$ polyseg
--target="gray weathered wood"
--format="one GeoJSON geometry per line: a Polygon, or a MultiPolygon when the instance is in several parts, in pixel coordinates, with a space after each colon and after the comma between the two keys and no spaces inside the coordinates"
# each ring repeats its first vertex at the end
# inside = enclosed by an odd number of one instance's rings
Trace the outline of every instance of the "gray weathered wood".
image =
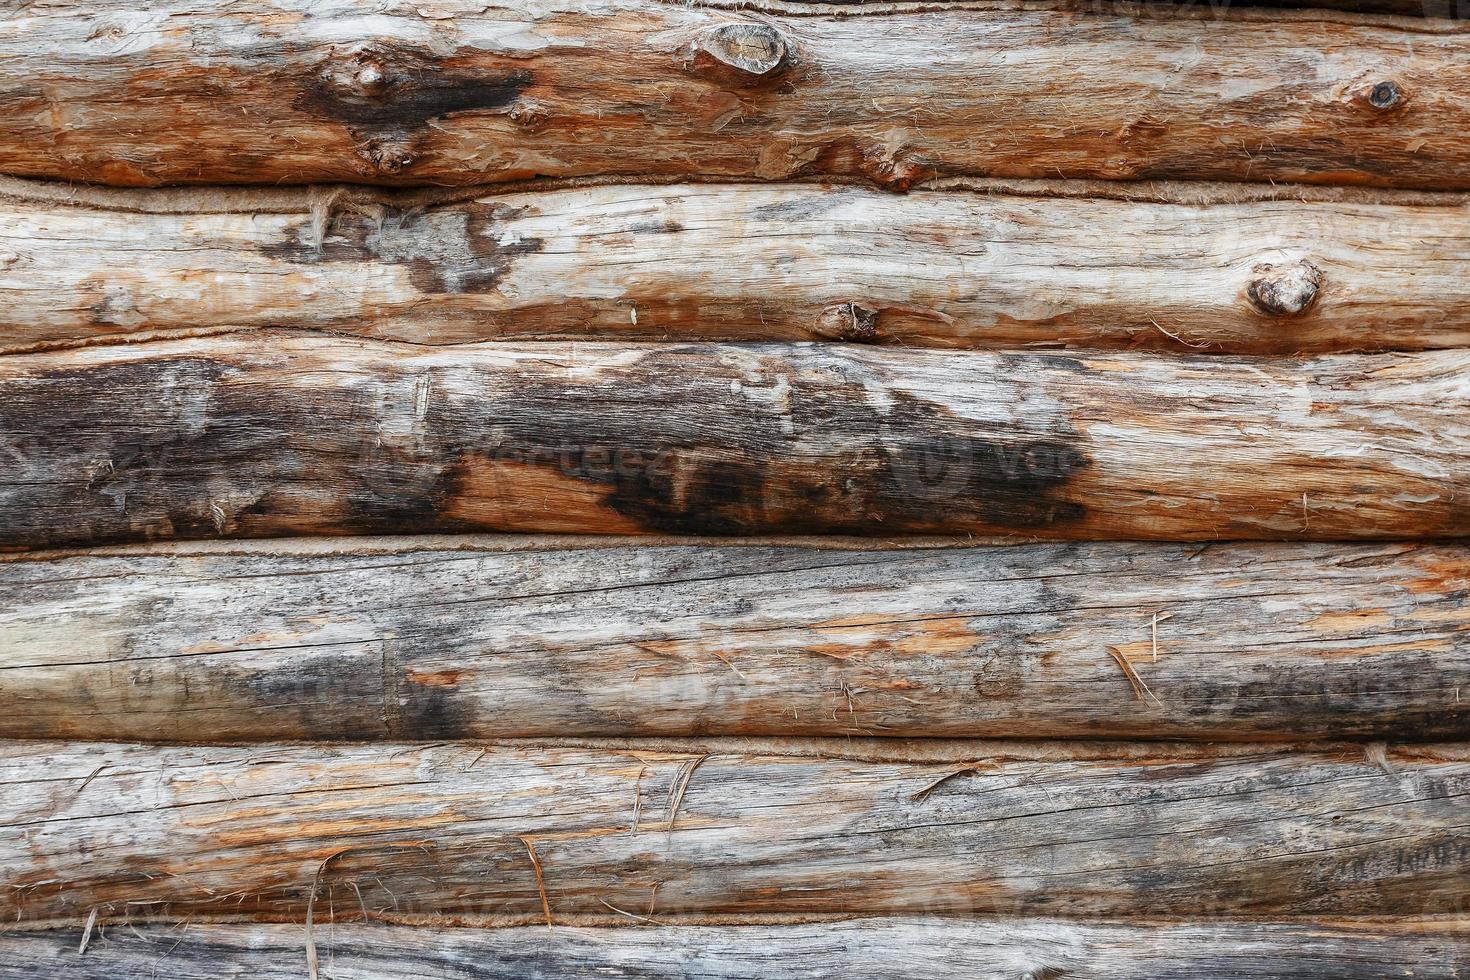
{"type": "Polygon", "coordinates": [[[1470,528],[1470,351],[1261,360],[1194,356],[1004,354],[879,350],[852,345],[694,345],[522,344],[430,349],[357,340],[266,334],[0,357],[0,547],[15,549],[166,538],[485,530],[617,533],[977,533],[1090,539],[1393,538],[1463,536],[1470,528]]]}
{"type": "Polygon", "coordinates": [[[1470,736],[1470,562],[1463,547],[1325,544],[1192,546],[1101,544],[873,551],[754,545],[585,545],[422,540],[397,544],[269,542],[0,561],[0,737],[190,742],[435,739],[575,735],[831,735],[1289,739],[1305,737],[1437,740],[1470,736]],[[1135,692],[1117,657],[1124,656],[1147,692],[1135,692]]]}
{"type": "Polygon", "coordinates": [[[804,175],[858,176],[895,188],[935,175],[1286,180],[1449,189],[1470,187],[1470,62],[1465,25],[1452,21],[1381,21],[1312,12],[1137,6],[1090,13],[999,4],[767,5],[767,10],[719,9],[647,0],[394,0],[160,0],[141,10],[134,0],[72,0],[13,8],[0,23],[0,172],[120,184],[355,181],[436,184],[603,174],[785,178],[804,175]]]}
{"type": "Polygon", "coordinates": [[[0,915],[16,923],[132,917],[261,916],[293,920],[405,915],[423,921],[531,923],[573,914],[618,916],[607,907],[653,917],[820,913],[1045,915],[1190,919],[1202,916],[1435,915],[1461,911],[1470,895],[1470,763],[1464,745],[1230,752],[1214,746],[1104,756],[1075,754],[1067,742],[1028,746],[1026,758],[1006,758],[976,742],[970,762],[854,761],[835,739],[825,754],[723,753],[682,754],[637,747],[490,745],[190,748],[44,742],[0,742],[0,779],[7,788],[0,838],[0,915]]]}
{"type": "MultiPolygon", "coordinates": [[[[432,977],[438,980],[564,980],[568,977],[705,978],[709,980],[788,980],[826,976],[880,980],[1012,980],[1053,976],[1070,980],[1163,980],[1459,980],[1470,970],[1470,936],[1462,927],[1437,921],[1290,923],[1261,922],[1140,925],[1031,919],[972,921],[949,918],[881,918],[791,925],[697,926],[656,925],[629,919],[629,928],[515,927],[485,930],[416,928],[331,922],[313,931],[321,976],[341,980],[432,977]]],[[[299,925],[192,923],[186,926],[111,926],[95,932],[84,955],[78,955],[78,930],[0,934],[0,979],[24,980],[42,976],[82,980],[221,980],[300,980],[305,974],[304,932],[299,925]]]]}
{"type": "Polygon", "coordinates": [[[698,185],[665,187],[622,185],[510,194],[425,208],[422,203],[303,191],[278,213],[260,213],[260,194],[252,190],[197,192],[190,212],[146,214],[41,200],[0,202],[0,283],[6,302],[0,350],[278,326],[302,327],[436,344],[504,338],[723,339],[830,339],[950,347],[1036,344],[1156,348],[1209,353],[1470,347],[1470,215],[1460,195],[1403,203],[1362,200],[1210,201],[1211,188],[1185,203],[917,190],[904,198],[858,187],[698,185]]]}

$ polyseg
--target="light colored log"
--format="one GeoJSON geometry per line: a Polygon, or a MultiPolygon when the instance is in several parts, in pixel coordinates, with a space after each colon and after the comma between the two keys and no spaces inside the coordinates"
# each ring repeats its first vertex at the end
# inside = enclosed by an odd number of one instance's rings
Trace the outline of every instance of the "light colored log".
{"type": "Polygon", "coordinates": [[[0,172],[120,184],[361,181],[409,184],[471,183],[542,176],[664,174],[780,179],[803,175],[852,175],[898,189],[931,175],[1285,180],[1449,189],[1470,187],[1470,72],[1465,25],[1452,21],[1367,21],[1336,14],[1137,6],[1104,13],[992,5],[773,6],[764,10],[720,9],[637,0],[394,0],[162,0],[141,11],[132,0],[72,1],[13,9],[0,24],[0,172]]]}
{"type": "Polygon", "coordinates": [[[6,301],[0,350],[280,326],[310,328],[437,344],[505,338],[841,340],[949,347],[998,347],[1034,344],[1236,353],[1470,346],[1470,211],[1458,194],[1436,203],[1293,200],[1195,203],[918,191],[903,197],[855,187],[702,185],[665,187],[622,185],[510,194],[438,206],[337,194],[299,195],[292,212],[260,213],[255,191],[199,193],[192,213],[140,214],[37,200],[0,203],[0,288],[6,301]]]}
{"type": "MultiPolygon", "coordinates": [[[[1215,15],[1228,10],[1250,15],[1258,8],[1270,8],[1332,10],[1363,14],[1385,14],[1417,18],[1421,17],[1463,19],[1470,16],[1470,9],[1463,0],[1251,0],[1247,3],[1216,3],[1213,7],[1205,0],[1145,0],[1146,3],[1158,3],[1195,11],[1205,9],[1215,15]]],[[[785,9],[800,4],[819,4],[821,0],[748,0],[706,0],[707,5],[719,7],[740,7],[749,6],[753,9],[785,9]]],[[[1121,5],[1100,0],[1076,0],[1076,2],[1049,4],[1059,9],[1117,13],[1121,5]]],[[[880,5],[890,0],[826,0],[835,5],[880,5]]],[[[937,2],[970,3],[974,0],[938,0],[937,2]]]]}
{"type": "Polygon", "coordinates": [[[7,789],[0,844],[0,912],[12,923],[160,917],[256,916],[290,921],[405,917],[442,923],[543,923],[563,915],[690,917],[698,921],[750,914],[933,914],[1151,918],[1433,915],[1458,912],[1470,894],[1469,761],[1464,746],[1261,752],[1159,749],[1153,754],[1074,758],[1065,742],[1028,746],[1026,758],[1004,758],[976,743],[968,764],[860,761],[817,754],[675,754],[646,749],[493,745],[183,748],[41,742],[0,743],[0,775],[7,789]]]}
{"type": "MultiPolygon", "coordinates": [[[[937,917],[865,919],[793,925],[709,926],[656,925],[630,918],[627,928],[517,927],[485,930],[399,927],[332,922],[313,933],[321,976],[341,980],[432,977],[438,980],[560,980],[572,976],[729,980],[777,980],[829,976],[886,980],[1010,980],[1051,977],[1079,980],[1275,980],[1458,980],[1470,966],[1470,939],[1463,927],[1431,920],[1396,922],[1224,922],[1146,925],[1023,919],[974,921],[937,917]]],[[[27,980],[39,976],[86,980],[217,980],[226,976],[262,980],[302,980],[306,961],[303,929],[297,925],[192,923],[186,926],[103,926],[78,956],[77,930],[0,934],[0,979],[27,980]]]]}
{"type": "MultiPolygon", "coordinates": [[[[1277,7],[1296,7],[1398,15],[1410,17],[1433,17],[1465,19],[1470,16],[1470,6],[1462,0],[1251,0],[1250,6],[1277,7]]],[[[1179,0],[1187,5],[1193,3],[1198,6],[1200,0],[1179,0]]]]}
{"type": "Polygon", "coordinates": [[[447,539],[388,548],[348,541],[325,550],[302,542],[250,542],[223,553],[190,549],[2,561],[0,570],[0,737],[194,742],[660,735],[833,735],[1247,739],[1346,738],[1440,740],[1470,736],[1470,563],[1461,547],[1394,545],[1068,545],[871,551],[768,546],[640,545],[499,549],[447,539]]]}
{"type": "Polygon", "coordinates": [[[0,357],[0,548],[20,549],[167,538],[484,530],[613,533],[970,533],[1089,539],[1305,539],[1456,537],[1470,532],[1470,351],[1328,356],[1293,360],[1127,355],[1070,356],[877,350],[851,345],[691,345],[527,344],[428,349],[355,340],[266,334],[0,357]]]}

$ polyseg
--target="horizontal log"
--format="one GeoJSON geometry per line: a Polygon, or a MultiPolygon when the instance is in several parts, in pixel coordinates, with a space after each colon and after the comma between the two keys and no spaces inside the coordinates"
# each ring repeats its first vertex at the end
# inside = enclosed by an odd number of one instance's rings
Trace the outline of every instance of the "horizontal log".
{"type": "MultiPolygon", "coordinates": [[[[1470,18],[1470,9],[1464,0],[1248,0],[1243,3],[1217,3],[1211,7],[1207,0],[1144,0],[1146,13],[1148,4],[1191,10],[1207,9],[1216,16],[1225,9],[1250,15],[1255,7],[1276,7],[1282,9],[1343,10],[1350,13],[1389,13],[1407,18],[1470,18]]],[[[801,10],[807,3],[819,9],[840,9],[848,4],[883,3],[887,0],[706,0],[706,6],[761,10],[801,10]]],[[[1096,13],[1115,13],[1136,6],[1126,1],[1096,0],[1070,0],[1044,4],[1056,8],[1096,13]]],[[[936,0],[940,3],[972,3],[976,0],[936,0]]],[[[1029,6],[1036,6],[1036,0],[1031,0],[1029,6]]]]}
{"type": "MultiPolygon", "coordinates": [[[[1254,13],[1254,8],[1264,8],[1332,10],[1364,14],[1388,14],[1406,17],[1451,18],[1470,19],[1470,8],[1464,0],[1251,0],[1210,4],[1209,0],[1144,0],[1145,4],[1158,4],[1190,11],[1207,10],[1216,16],[1228,10],[1247,15],[1254,13]]],[[[765,0],[706,0],[706,6],[763,9],[801,10],[796,4],[858,5],[887,3],[887,0],[765,0]]],[[[1126,0],[1071,0],[1067,2],[1046,3],[1047,7],[1097,13],[1116,13],[1136,6],[1126,0]]],[[[939,2],[972,3],[976,0],[936,0],[939,2]]]]}
{"type": "Polygon", "coordinates": [[[1456,21],[1375,21],[1325,14],[1138,6],[1116,13],[915,4],[868,7],[796,5],[758,12],[636,0],[497,0],[441,0],[383,5],[365,0],[161,0],[142,12],[129,0],[25,6],[0,20],[0,172],[119,184],[360,181],[402,184],[476,183],[544,176],[664,174],[782,179],[805,175],[856,176],[896,189],[933,175],[1284,180],[1448,189],[1470,187],[1470,64],[1466,26],[1456,21]]]}
{"type": "MultiPolygon", "coordinates": [[[[1432,920],[1399,922],[1134,924],[1030,920],[967,921],[950,918],[882,918],[793,925],[695,926],[644,924],[637,928],[516,927],[487,930],[401,927],[334,922],[314,931],[313,944],[322,975],[341,980],[433,977],[437,980],[561,980],[569,976],[790,980],[818,976],[919,980],[1003,980],[1049,976],[1099,980],[1338,980],[1345,976],[1360,980],[1458,980],[1470,966],[1470,934],[1432,920]]],[[[186,926],[105,927],[94,933],[83,956],[74,930],[0,934],[0,978],[23,980],[44,976],[83,980],[153,980],[164,965],[171,980],[217,980],[222,976],[277,980],[302,980],[307,962],[303,930],[297,925],[192,923],[186,926]]]]}
{"type": "Polygon", "coordinates": [[[819,755],[671,754],[650,750],[501,745],[185,748],[9,741],[0,756],[7,801],[0,833],[0,909],[8,923],[81,922],[83,918],[249,916],[289,920],[409,916],[444,922],[555,922],[559,915],[635,913],[649,918],[838,913],[1024,915],[1190,919],[1202,916],[1435,915],[1459,911],[1470,896],[1470,848],[1464,799],[1470,791],[1470,761],[1461,745],[1366,753],[1358,749],[1235,754],[1161,749],[1155,757],[1072,759],[1065,745],[1023,760],[977,755],[967,764],[860,761],[819,755]]]}
{"type": "MultiPolygon", "coordinates": [[[[1470,5],[1463,0],[1250,0],[1245,4],[1231,4],[1227,6],[1299,8],[1308,8],[1397,15],[1411,17],[1451,18],[1470,19],[1470,5]]],[[[1208,0],[1176,0],[1187,6],[1208,6],[1208,0]]],[[[852,0],[832,0],[832,2],[852,2],[852,0]]]]}
{"type": "Polygon", "coordinates": [[[230,743],[280,740],[408,740],[572,736],[754,735],[1252,739],[1353,738],[1440,740],[1470,737],[1470,561],[1464,548],[1402,545],[1070,545],[870,551],[794,547],[682,545],[477,549],[449,540],[382,549],[349,542],[325,551],[302,542],[244,544],[225,552],[194,549],[0,561],[0,737],[230,743]]]}
{"type": "Polygon", "coordinates": [[[11,258],[0,274],[7,302],[0,350],[280,326],[329,330],[435,344],[508,338],[580,338],[748,340],[831,339],[947,347],[997,347],[1039,344],[1249,353],[1470,346],[1470,223],[1462,196],[1445,194],[1442,204],[1298,200],[1183,203],[916,191],[904,198],[854,187],[701,185],[696,187],[609,186],[506,195],[436,206],[300,194],[293,212],[260,214],[254,191],[198,192],[191,213],[141,214],[40,201],[0,203],[0,245],[11,258]]]}
{"type": "Polygon", "coordinates": [[[482,530],[613,533],[967,533],[1091,539],[1408,538],[1470,534],[1470,351],[1324,356],[1297,360],[876,351],[853,345],[488,345],[437,350],[356,340],[267,334],[0,357],[0,548],[21,549],[166,538],[482,530]]]}

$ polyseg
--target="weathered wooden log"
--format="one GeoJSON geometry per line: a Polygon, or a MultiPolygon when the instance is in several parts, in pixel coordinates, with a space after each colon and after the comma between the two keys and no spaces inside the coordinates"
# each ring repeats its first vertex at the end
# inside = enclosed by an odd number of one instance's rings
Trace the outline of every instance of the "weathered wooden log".
{"type": "Polygon", "coordinates": [[[432,350],[364,341],[268,334],[0,357],[0,546],[9,550],[164,538],[486,530],[616,533],[964,533],[1100,539],[1365,539],[1463,536],[1470,532],[1470,351],[1324,356],[1297,360],[879,351],[852,345],[488,345],[432,350]]]}
{"type": "Polygon", "coordinates": [[[770,546],[517,544],[443,540],[325,547],[303,541],[0,561],[0,737],[189,742],[665,735],[832,735],[1257,739],[1340,738],[1439,740],[1470,737],[1470,561],[1464,548],[1402,545],[1070,545],[869,551],[770,546]]]}
{"type": "MultiPolygon", "coordinates": [[[[314,931],[313,943],[322,976],[343,980],[434,977],[438,980],[563,980],[567,977],[774,980],[828,976],[885,980],[1012,980],[1053,976],[1087,980],[1387,980],[1459,980],[1470,967],[1470,935],[1460,926],[1435,920],[1154,924],[1019,919],[881,918],[790,925],[690,926],[649,924],[646,916],[630,912],[632,928],[514,927],[495,929],[414,928],[335,921],[314,931]]],[[[221,977],[250,977],[256,980],[302,980],[308,958],[300,925],[191,923],[186,926],[112,926],[95,931],[80,956],[77,930],[0,934],[0,979],[28,980],[40,976],[85,980],[152,980],[165,974],[173,980],[217,980],[221,977]]]]}
{"type": "Polygon", "coordinates": [[[856,188],[705,186],[613,186],[508,195],[423,209],[300,194],[293,213],[260,214],[251,191],[200,193],[197,213],[137,214],[33,201],[0,205],[9,258],[0,275],[7,301],[0,350],[275,326],[323,329],[428,343],[517,338],[832,339],[934,346],[1079,345],[1229,352],[1470,347],[1470,215],[1460,195],[1445,195],[1442,205],[1292,200],[1189,204],[917,191],[905,198],[856,188]]]}
{"type": "Polygon", "coordinates": [[[1073,757],[1067,744],[1032,745],[1026,758],[997,757],[975,743],[969,762],[857,761],[818,754],[677,754],[627,748],[504,745],[190,748],[10,741],[0,745],[7,804],[0,822],[0,911],[10,923],[158,917],[387,918],[474,923],[534,923],[574,914],[712,920],[761,913],[942,913],[1192,919],[1202,916],[1437,915],[1461,910],[1470,894],[1470,849],[1464,800],[1470,792],[1470,758],[1463,744],[1377,751],[1329,746],[1320,751],[1159,750],[1155,755],[1073,757]]]}
{"type": "Polygon", "coordinates": [[[129,0],[23,6],[0,23],[0,172],[121,184],[362,181],[404,184],[473,183],[544,176],[657,174],[787,178],[802,175],[856,175],[896,189],[935,175],[1291,180],[1447,189],[1470,187],[1470,36],[1458,21],[1375,22],[1325,14],[1138,6],[1109,14],[1008,7],[782,5],[779,12],[705,8],[640,0],[498,0],[418,0],[385,4],[354,0],[162,0],[141,11],[129,0]]]}
{"type": "MultiPolygon", "coordinates": [[[[1452,18],[1470,19],[1470,4],[1463,0],[1251,0],[1245,4],[1222,3],[1218,7],[1258,7],[1311,8],[1369,13],[1391,14],[1410,17],[1452,18]]],[[[1161,0],[1161,2],[1178,2],[1188,6],[1210,8],[1210,0],[1161,0]]],[[[1106,9],[1107,0],[1093,0],[1106,9]]]]}

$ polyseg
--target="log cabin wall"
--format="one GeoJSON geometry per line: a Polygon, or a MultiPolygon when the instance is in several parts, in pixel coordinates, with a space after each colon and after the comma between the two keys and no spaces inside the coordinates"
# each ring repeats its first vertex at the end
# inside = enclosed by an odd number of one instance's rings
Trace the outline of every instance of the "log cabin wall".
{"type": "Polygon", "coordinates": [[[0,977],[511,977],[1458,978],[1470,964],[1470,101],[1470,11],[1450,0],[1337,0],[1285,5],[749,0],[158,0],[45,0],[0,11],[0,977]]]}

